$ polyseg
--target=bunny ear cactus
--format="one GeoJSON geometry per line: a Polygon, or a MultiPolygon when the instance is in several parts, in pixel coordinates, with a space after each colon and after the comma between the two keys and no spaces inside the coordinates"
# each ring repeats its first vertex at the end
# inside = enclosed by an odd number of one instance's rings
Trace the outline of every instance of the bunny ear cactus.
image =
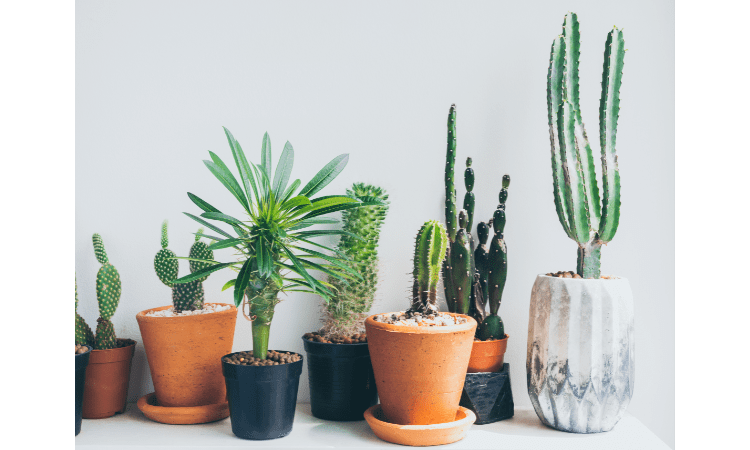
{"type": "Polygon", "coordinates": [[[425,223],[418,232],[415,245],[414,264],[413,277],[414,275],[412,303],[409,313],[417,312],[427,315],[437,314],[439,311],[437,301],[437,287],[442,264],[446,254],[448,239],[445,227],[439,222],[435,220],[430,220],[425,223]]]}
{"type": "MultiPolygon", "coordinates": [[[[161,240],[162,249],[158,251],[153,262],[156,274],[164,284],[172,289],[173,310],[177,313],[184,311],[202,310],[205,300],[205,295],[202,282],[208,278],[208,274],[190,282],[178,284],[174,281],[178,278],[179,268],[176,254],[168,248],[168,223],[165,219],[162,225],[161,240]]],[[[194,273],[211,265],[209,261],[213,260],[213,253],[204,242],[200,241],[200,237],[204,231],[202,227],[196,234],[195,242],[192,246],[189,254],[191,273],[194,273]]]]}
{"type": "MultiPolygon", "coordinates": [[[[475,197],[473,190],[475,182],[475,173],[472,167],[473,162],[471,158],[467,158],[464,174],[464,183],[466,191],[462,210],[456,213],[456,194],[454,176],[457,143],[456,128],[456,105],[451,105],[449,112],[445,177],[446,199],[445,211],[446,215],[447,233],[449,241],[443,268],[443,279],[447,305],[451,312],[473,316],[481,326],[477,328],[478,334],[485,317],[485,308],[488,301],[491,307],[490,321],[494,323],[500,320],[497,316],[502,288],[498,290],[492,286],[499,285],[498,267],[507,267],[507,255],[501,230],[499,239],[502,244],[497,243],[497,232],[493,238],[489,250],[486,245],[490,234],[490,227],[495,219],[477,224],[477,236],[480,244],[476,247],[471,232],[474,221],[475,197]],[[496,251],[493,255],[493,247],[496,251]]],[[[504,175],[498,210],[502,209],[503,218],[510,176],[504,175]]],[[[502,278],[503,287],[505,282],[505,274],[502,278]]],[[[499,328],[493,324],[492,331],[499,328]]]]}
{"type": "Polygon", "coordinates": [[[91,329],[85,321],[77,312],[78,299],[77,294],[77,280],[76,278],[75,293],[75,304],[76,308],[75,319],[75,343],[78,345],[89,345],[94,346],[95,338],[91,329]]]}
{"type": "Polygon", "coordinates": [[[101,238],[100,234],[94,234],[92,238],[96,257],[102,265],[97,274],[96,281],[96,290],[100,316],[97,320],[97,325],[94,349],[99,350],[117,348],[117,341],[112,323],[110,320],[114,314],[119,303],[121,294],[121,282],[119,273],[114,266],[110,263],[101,238]]]}
{"type": "Polygon", "coordinates": [[[337,290],[326,305],[328,319],[323,329],[326,334],[350,335],[362,330],[364,315],[372,306],[378,282],[378,247],[381,228],[388,211],[388,195],[383,188],[357,182],[347,192],[347,196],[363,201],[373,198],[380,200],[383,204],[378,206],[369,206],[342,211],[342,229],[349,233],[342,236],[337,249],[349,259],[348,265],[361,275],[361,279],[345,281],[334,277],[329,277],[328,282],[337,290]],[[353,237],[356,233],[360,238],[353,237]]]}
{"type": "Polygon", "coordinates": [[[599,123],[602,171],[602,188],[601,199],[595,171],[593,155],[583,123],[579,103],[579,82],[578,71],[580,51],[580,37],[579,24],[576,13],[568,13],[565,17],[562,34],[555,39],[552,44],[547,86],[548,117],[551,143],[554,200],[558,217],[566,234],[578,244],[577,273],[584,278],[600,278],[600,247],[613,239],[619,223],[620,207],[620,178],[615,147],[625,50],[622,30],[615,28],[609,32],[605,45],[602,87],[599,109],[599,123]]]}

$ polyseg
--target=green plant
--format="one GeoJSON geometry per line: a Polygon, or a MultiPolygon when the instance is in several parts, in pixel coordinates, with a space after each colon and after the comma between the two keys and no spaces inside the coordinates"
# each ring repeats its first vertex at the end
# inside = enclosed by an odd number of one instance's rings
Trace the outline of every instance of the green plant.
{"type": "Polygon", "coordinates": [[[197,234],[215,240],[207,249],[234,248],[238,261],[222,263],[210,259],[183,258],[208,265],[173,282],[177,284],[195,281],[215,271],[229,267],[238,272],[237,277],[225,284],[224,290],[234,286],[234,303],[244,311],[244,304],[249,305],[249,316],[252,321],[253,353],[256,358],[266,359],[271,322],[280,292],[306,292],[320,295],[326,302],[333,298],[335,289],[329,282],[316,280],[309,271],[317,270],[333,278],[354,279],[361,277],[349,266],[345,254],[310,240],[319,236],[341,235],[356,236],[346,230],[304,230],[312,225],[336,223],[332,218],[320,217],[334,212],[372,205],[383,205],[378,199],[367,197],[362,200],[340,195],[313,197],[342,171],[348,162],[348,154],[339,155],[321,169],[311,180],[298,191],[300,184],[299,178],[288,185],[293,164],[294,152],[292,145],[287,142],[278,161],[276,171],[272,176],[271,142],[267,132],[263,138],[260,166],[248,161],[240,145],[229,131],[224,129],[242,184],[235,177],[223,161],[214,152],[209,152],[211,159],[203,161],[213,175],[229,190],[241,205],[246,216],[243,220],[225,214],[192,193],[188,193],[189,198],[202,210],[201,217],[185,213],[189,217],[222,237],[197,234]],[[234,236],[204,219],[221,222],[231,226],[235,232],[234,236]],[[303,245],[307,244],[335,254],[329,255],[303,245]]]}
{"type": "Polygon", "coordinates": [[[342,229],[352,234],[342,234],[337,249],[349,259],[349,266],[361,275],[361,279],[348,281],[330,277],[328,281],[335,289],[334,294],[326,305],[327,320],[322,332],[328,335],[339,335],[346,336],[362,331],[365,313],[369,311],[373,303],[378,281],[378,246],[381,228],[388,211],[388,195],[384,189],[364,183],[355,183],[347,192],[347,196],[363,201],[372,198],[380,200],[383,204],[346,210],[342,212],[342,229]],[[353,233],[362,239],[352,237],[353,233]]]}
{"type": "Polygon", "coordinates": [[[439,313],[437,301],[437,288],[442,264],[446,254],[448,239],[445,227],[438,221],[429,219],[420,229],[416,237],[414,257],[412,304],[407,313],[411,314],[417,312],[428,315],[439,313]]]}
{"type": "Polygon", "coordinates": [[[121,296],[121,282],[119,273],[109,261],[100,234],[94,234],[92,238],[96,257],[102,266],[98,271],[96,279],[96,290],[100,316],[97,320],[96,334],[94,335],[85,321],[77,312],[77,280],[76,283],[76,344],[89,345],[98,350],[117,348],[117,340],[111,319],[115,312],[121,296]]]}
{"type": "Polygon", "coordinates": [[[576,13],[568,13],[564,19],[562,35],[556,37],[552,44],[547,87],[548,118],[551,144],[554,200],[559,220],[568,236],[578,243],[577,274],[584,278],[600,278],[600,247],[612,240],[618,227],[620,211],[620,178],[615,146],[617,126],[619,115],[619,99],[625,50],[623,32],[615,27],[609,32],[605,45],[601,93],[599,111],[599,123],[602,169],[602,193],[601,202],[592,152],[583,123],[579,105],[579,80],[578,71],[580,51],[580,39],[579,24],[576,13]]]}
{"type": "Polygon", "coordinates": [[[501,338],[505,335],[498,313],[507,272],[507,251],[503,236],[503,230],[505,223],[505,203],[507,199],[510,176],[503,175],[499,204],[492,220],[477,223],[477,234],[480,244],[475,247],[471,229],[474,221],[475,195],[473,191],[475,180],[475,175],[472,165],[472,158],[467,158],[464,174],[464,182],[466,190],[462,210],[456,213],[456,192],[454,178],[457,142],[456,133],[456,107],[452,104],[449,111],[445,179],[445,206],[447,233],[449,241],[445,259],[443,263],[443,277],[446,300],[448,307],[451,312],[473,316],[478,321],[477,336],[483,339],[488,337],[501,338]],[[495,235],[492,240],[491,247],[487,250],[486,243],[494,220],[495,226],[495,235]],[[486,317],[485,309],[488,301],[490,305],[490,322],[483,327],[482,324],[486,317]]]}
{"type": "MultiPolygon", "coordinates": [[[[162,249],[158,251],[154,259],[154,266],[156,274],[163,283],[172,289],[173,310],[177,313],[184,311],[191,311],[203,309],[205,298],[203,283],[208,277],[207,275],[186,283],[174,284],[178,277],[179,267],[176,254],[168,248],[168,223],[165,219],[162,225],[161,238],[162,249]]],[[[200,228],[196,234],[195,241],[191,247],[189,254],[191,274],[203,269],[211,264],[203,261],[213,260],[213,252],[204,242],[200,241],[204,229],[200,228]]]]}

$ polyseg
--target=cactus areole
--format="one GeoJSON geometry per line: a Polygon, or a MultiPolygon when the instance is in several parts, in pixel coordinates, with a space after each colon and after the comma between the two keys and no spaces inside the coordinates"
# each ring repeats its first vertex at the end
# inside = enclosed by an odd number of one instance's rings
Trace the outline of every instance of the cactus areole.
{"type": "Polygon", "coordinates": [[[451,312],[473,316],[479,324],[477,328],[477,337],[483,340],[490,339],[501,339],[505,336],[503,324],[498,314],[507,275],[507,249],[503,235],[505,223],[505,204],[508,197],[509,175],[503,175],[498,205],[493,217],[487,222],[478,222],[477,227],[477,235],[480,245],[475,245],[471,231],[474,222],[475,196],[473,190],[475,183],[475,175],[472,158],[467,158],[464,174],[464,185],[466,189],[462,210],[456,212],[456,193],[454,177],[457,144],[456,127],[456,105],[451,105],[448,117],[448,131],[445,176],[446,199],[445,207],[448,242],[442,270],[447,305],[451,312]],[[489,249],[487,245],[491,226],[494,226],[494,233],[489,249]],[[486,316],[485,309],[488,302],[490,306],[490,315],[486,316]]]}
{"type": "Polygon", "coordinates": [[[562,34],[555,38],[552,44],[547,84],[547,98],[552,164],[554,202],[559,220],[566,234],[578,244],[577,273],[584,278],[600,278],[600,247],[612,240],[618,227],[620,211],[620,179],[616,151],[616,137],[625,50],[623,32],[615,27],[608,35],[605,45],[601,95],[599,109],[599,126],[602,169],[602,192],[600,193],[595,171],[593,153],[583,124],[579,101],[579,80],[578,71],[580,51],[580,39],[579,22],[575,13],[569,13],[565,16],[562,34]]]}
{"type": "MultiPolygon", "coordinates": [[[[253,353],[256,358],[266,359],[268,351],[268,341],[275,305],[280,301],[279,293],[305,292],[319,295],[328,302],[334,295],[331,285],[315,279],[310,272],[317,271],[334,278],[355,280],[362,278],[348,263],[346,256],[312,240],[318,236],[345,235],[360,239],[355,233],[343,230],[320,229],[308,230],[313,225],[338,223],[337,220],[323,216],[336,212],[371,205],[384,205],[381,200],[370,197],[361,200],[343,195],[315,196],[343,170],[348,161],[348,154],[339,155],[327,164],[303,187],[298,179],[290,183],[290,177],[294,159],[294,150],[290,142],[286,143],[273,172],[270,139],[267,133],[263,136],[260,165],[248,161],[242,148],[230,131],[223,128],[239,175],[239,180],[220,157],[209,151],[210,160],[203,160],[206,167],[229,191],[241,205],[243,217],[238,218],[225,214],[191,192],[188,196],[201,211],[200,216],[184,213],[214,234],[195,234],[215,241],[206,247],[191,251],[190,261],[192,273],[173,281],[174,285],[199,281],[215,271],[229,267],[236,271],[236,277],[225,284],[224,289],[233,288],[235,304],[252,323],[253,353]],[[220,249],[233,249],[236,257],[233,262],[221,263],[216,261],[207,253],[220,249]],[[226,230],[227,226],[233,230],[233,234],[226,230]]],[[[197,295],[189,289],[187,295],[197,295]]]]}

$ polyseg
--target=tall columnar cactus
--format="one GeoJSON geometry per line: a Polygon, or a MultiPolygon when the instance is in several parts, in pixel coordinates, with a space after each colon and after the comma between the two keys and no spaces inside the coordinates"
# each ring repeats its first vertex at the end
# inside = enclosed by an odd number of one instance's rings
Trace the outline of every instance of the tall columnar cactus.
{"type": "Polygon", "coordinates": [[[347,196],[363,201],[370,199],[379,199],[383,204],[344,210],[342,214],[342,230],[348,234],[343,234],[338,245],[338,250],[348,258],[347,264],[360,275],[362,279],[352,279],[347,282],[335,277],[328,277],[328,282],[336,289],[335,293],[326,304],[327,320],[323,331],[328,334],[350,335],[360,331],[363,327],[364,313],[370,310],[373,303],[378,281],[378,246],[381,228],[388,211],[388,195],[384,189],[364,183],[355,183],[347,192],[347,196]]]}
{"type": "Polygon", "coordinates": [[[118,347],[113,325],[110,320],[114,314],[119,303],[121,292],[121,282],[119,274],[115,267],[110,264],[100,234],[93,234],[93,242],[96,258],[102,266],[97,273],[96,284],[97,299],[99,306],[99,317],[97,321],[96,338],[95,349],[110,349],[118,347]]]}
{"type": "Polygon", "coordinates": [[[412,313],[418,312],[424,314],[435,314],[439,312],[437,301],[437,288],[442,264],[446,254],[448,239],[445,227],[439,222],[435,220],[426,221],[419,231],[416,238],[414,258],[412,306],[408,311],[412,313]]]}
{"type": "Polygon", "coordinates": [[[600,141],[602,168],[602,192],[601,199],[595,171],[593,155],[583,123],[579,103],[579,82],[578,71],[580,51],[580,39],[579,24],[576,13],[568,13],[565,17],[562,34],[555,39],[552,44],[547,86],[548,119],[551,145],[554,201],[559,219],[567,235],[578,243],[577,273],[584,278],[600,278],[600,247],[612,240],[618,227],[620,211],[620,178],[616,153],[616,134],[619,115],[619,98],[625,54],[623,32],[615,27],[609,32],[605,46],[599,116],[600,141]]]}
{"type": "MultiPolygon", "coordinates": [[[[172,289],[173,308],[175,312],[199,310],[203,308],[205,296],[202,282],[208,279],[208,275],[195,280],[178,284],[173,283],[178,277],[179,267],[176,254],[168,248],[168,223],[165,219],[162,225],[161,240],[162,249],[158,251],[154,259],[154,266],[156,274],[163,283],[172,289]]],[[[204,242],[200,241],[203,230],[201,227],[196,234],[195,241],[190,250],[189,256],[191,274],[210,266],[207,261],[213,260],[213,253],[204,242]],[[197,259],[202,261],[195,261],[197,259]]]]}
{"type": "MultiPolygon", "coordinates": [[[[448,131],[445,180],[446,192],[446,204],[445,208],[449,242],[443,267],[443,278],[447,305],[451,312],[473,315],[480,324],[479,331],[485,316],[485,305],[488,300],[496,306],[492,314],[496,316],[499,307],[502,288],[492,294],[488,281],[491,274],[499,267],[507,267],[507,254],[503,252],[503,262],[497,261],[500,256],[500,251],[493,253],[486,245],[489,236],[490,224],[483,222],[477,223],[477,235],[480,243],[476,248],[471,232],[474,220],[475,196],[473,190],[475,179],[471,158],[467,158],[464,179],[466,191],[462,210],[456,216],[456,192],[454,184],[454,174],[457,142],[456,131],[456,106],[451,104],[448,119],[448,131]]],[[[500,204],[498,208],[504,216],[505,201],[510,178],[507,174],[503,178],[503,188],[500,192],[500,204]]],[[[490,245],[496,245],[497,234],[490,245]]],[[[501,230],[500,239],[504,245],[501,230]]]]}

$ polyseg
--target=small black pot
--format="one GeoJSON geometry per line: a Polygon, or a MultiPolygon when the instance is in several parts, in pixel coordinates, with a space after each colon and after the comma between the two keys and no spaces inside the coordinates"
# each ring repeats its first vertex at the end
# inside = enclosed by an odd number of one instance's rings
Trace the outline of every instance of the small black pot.
{"type": "MultiPolygon", "coordinates": [[[[227,363],[222,356],[222,370],[225,380],[229,405],[232,430],[237,437],[245,439],[260,440],[274,439],[286,436],[292,431],[300,376],[302,370],[303,358],[293,363],[273,366],[244,366],[227,363]]],[[[224,356],[232,356],[234,353],[224,356]]]]}
{"type": "Polygon", "coordinates": [[[491,423],[510,418],[514,415],[514,405],[511,388],[509,364],[504,362],[501,372],[467,373],[461,399],[459,405],[473,411],[477,417],[475,424],[479,425],[491,423]]]}
{"type": "Polygon", "coordinates": [[[85,346],[88,347],[88,351],[84,353],[75,355],[75,433],[76,437],[80,433],[82,421],[82,408],[85,383],[85,374],[92,348],[91,346],[85,346]]]}
{"type": "Polygon", "coordinates": [[[335,421],[349,421],[364,420],[364,411],[377,402],[376,385],[367,343],[349,344],[334,344],[311,341],[303,338],[304,347],[308,355],[307,359],[312,413],[317,418],[335,421]]]}

